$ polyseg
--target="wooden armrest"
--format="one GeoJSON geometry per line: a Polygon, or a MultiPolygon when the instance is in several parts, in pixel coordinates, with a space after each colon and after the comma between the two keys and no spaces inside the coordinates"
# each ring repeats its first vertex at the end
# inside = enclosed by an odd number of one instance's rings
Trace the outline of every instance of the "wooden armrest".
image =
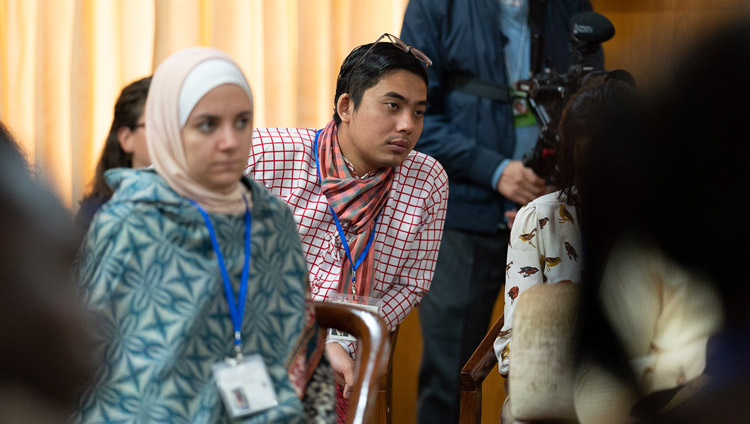
{"type": "Polygon", "coordinates": [[[460,424],[474,423],[481,424],[482,398],[481,387],[482,383],[489,373],[498,363],[494,350],[494,343],[504,324],[504,317],[500,316],[483,339],[477,348],[461,370],[460,377],[461,386],[460,401],[460,424]]]}
{"type": "Polygon", "coordinates": [[[357,337],[360,344],[359,359],[354,371],[357,377],[350,400],[346,423],[359,423],[370,422],[375,411],[375,402],[377,393],[383,373],[386,369],[390,351],[390,343],[385,324],[381,318],[366,310],[342,304],[314,301],[316,318],[321,327],[338,329],[357,337]]]}

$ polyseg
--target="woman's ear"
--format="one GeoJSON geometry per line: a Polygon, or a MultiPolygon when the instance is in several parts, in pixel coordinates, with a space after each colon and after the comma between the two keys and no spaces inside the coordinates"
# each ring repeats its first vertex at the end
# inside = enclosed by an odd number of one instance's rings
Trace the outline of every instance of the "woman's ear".
{"type": "Polygon", "coordinates": [[[132,129],[126,126],[124,127],[120,127],[117,131],[117,138],[122,150],[129,154],[133,153],[135,148],[134,144],[134,140],[132,136],[132,129]]]}
{"type": "Polygon", "coordinates": [[[336,106],[336,110],[342,122],[349,123],[354,107],[352,100],[348,93],[344,93],[339,96],[336,106]]]}

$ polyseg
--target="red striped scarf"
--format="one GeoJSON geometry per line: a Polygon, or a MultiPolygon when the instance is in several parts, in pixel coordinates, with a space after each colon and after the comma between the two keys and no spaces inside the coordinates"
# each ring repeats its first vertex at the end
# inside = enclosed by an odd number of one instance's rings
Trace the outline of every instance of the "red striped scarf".
{"type": "MultiPolygon", "coordinates": [[[[350,176],[337,139],[337,125],[332,120],[324,129],[318,138],[319,161],[322,183],[322,191],[341,222],[350,222],[349,231],[356,234],[355,241],[348,240],[352,259],[356,262],[365,247],[374,227],[376,217],[386,203],[393,179],[393,168],[384,168],[365,178],[359,179],[350,176]]],[[[358,268],[356,274],[356,294],[360,296],[370,296],[373,285],[374,273],[374,242],[365,259],[358,268]]],[[[352,266],[347,257],[343,257],[342,262],[339,290],[341,293],[352,294],[351,279],[352,266]]]]}

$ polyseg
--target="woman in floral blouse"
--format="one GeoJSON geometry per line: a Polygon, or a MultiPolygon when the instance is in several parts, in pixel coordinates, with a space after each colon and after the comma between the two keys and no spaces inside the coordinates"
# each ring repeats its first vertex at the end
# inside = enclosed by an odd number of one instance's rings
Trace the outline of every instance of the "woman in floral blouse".
{"type": "MultiPolygon", "coordinates": [[[[623,71],[591,73],[579,90],[568,102],[563,112],[559,128],[561,138],[554,177],[560,190],[540,197],[522,207],[519,211],[512,226],[506,266],[504,325],[499,337],[495,341],[495,350],[499,363],[500,373],[507,377],[511,354],[511,343],[514,311],[518,297],[532,286],[543,283],[552,284],[567,282],[578,283],[583,280],[583,263],[580,226],[579,203],[575,186],[579,176],[576,172],[583,148],[590,137],[604,105],[633,90],[631,85],[621,79],[623,75],[630,76],[623,71]]],[[[507,398],[503,408],[503,422],[513,422],[507,398]]]]}

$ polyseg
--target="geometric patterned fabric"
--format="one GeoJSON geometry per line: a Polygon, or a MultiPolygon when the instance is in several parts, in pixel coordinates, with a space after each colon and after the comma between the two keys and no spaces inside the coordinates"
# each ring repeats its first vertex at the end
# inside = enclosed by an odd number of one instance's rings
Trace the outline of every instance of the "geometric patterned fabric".
{"type": "MultiPolygon", "coordinates": [[[[229,423],[212,377],[211,365],[233,354],[233,330],[219,268],[203,218],[197,209],[177,193],[153,170],[116,169],[107,172],[107,180],[117,191],[96,215],[81,251],[79,270],[86,304],[95,316],[99,332],[96,350],[102,361],[95,378],[80,402],[74,422],[171,423],[229,423]]],[[[277,393],[280,406],[238,422],[250,423],[302,422],[303,407],[288,378],[286,362],[302,329],[305,310],[305,280],[307,272],[296,226],[287,205],[257,184],[243,177],[243,182],[252,192],[251,258],[245,312],[241,330],[244,355],[259,353],[265,361],[277,393]]],[[[210,214],[236,296],[244,260],[244,215],[210,214]]]]}

